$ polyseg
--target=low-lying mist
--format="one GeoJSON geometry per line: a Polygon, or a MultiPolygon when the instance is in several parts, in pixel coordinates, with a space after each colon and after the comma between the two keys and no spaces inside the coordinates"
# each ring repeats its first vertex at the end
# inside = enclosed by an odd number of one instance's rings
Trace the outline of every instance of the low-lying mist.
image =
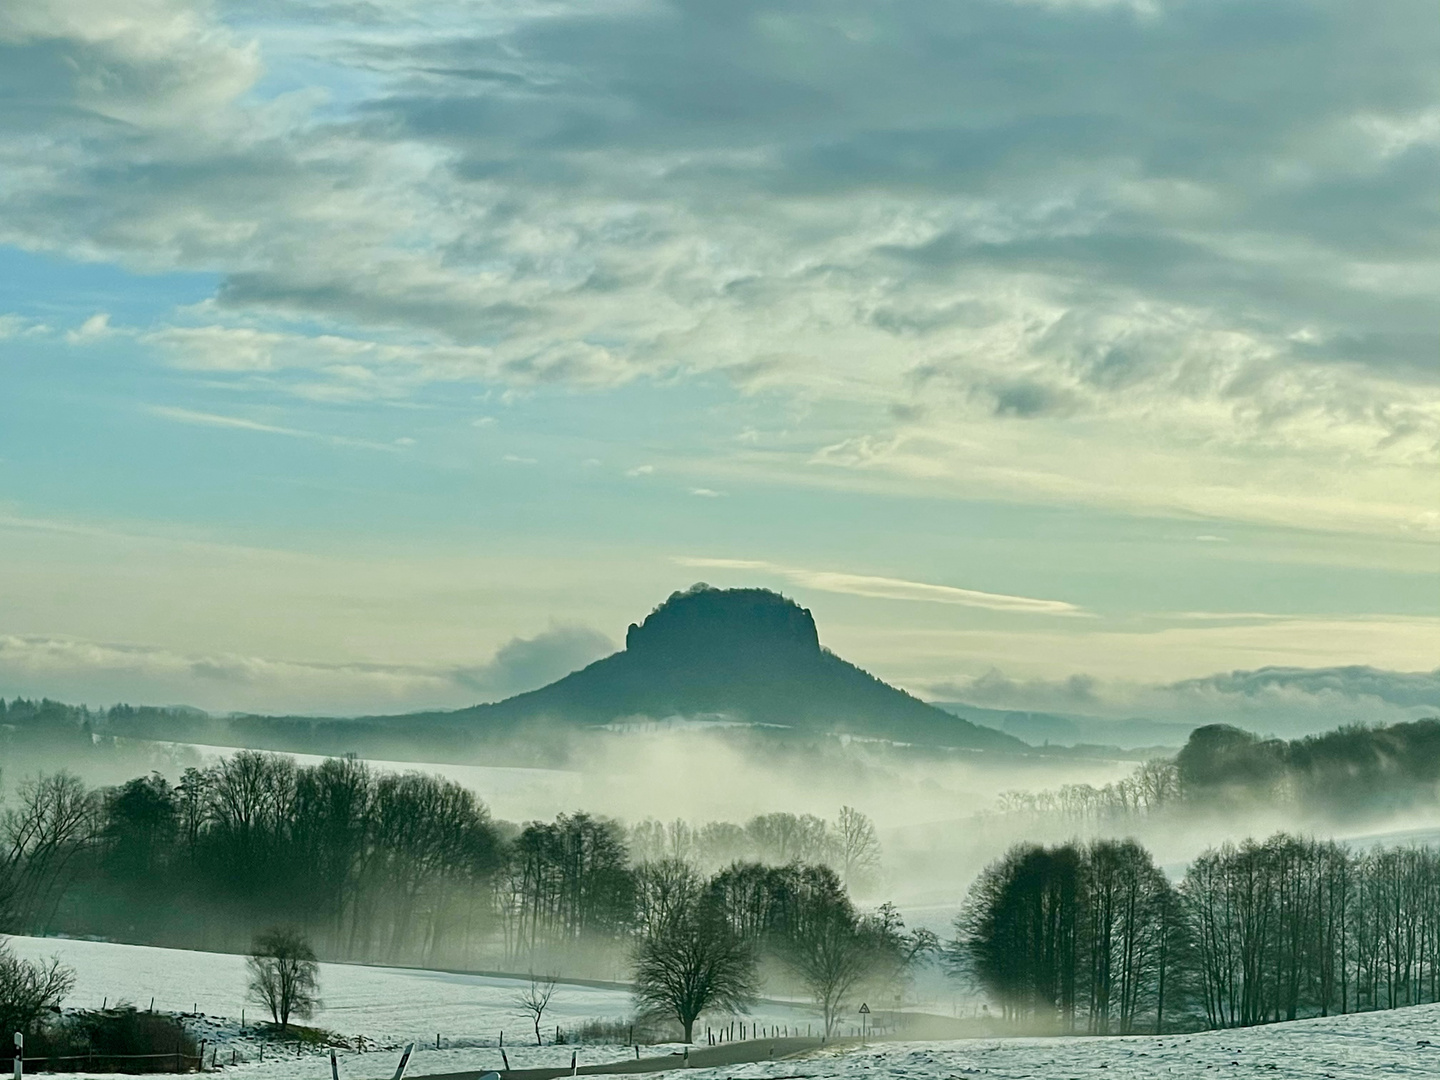
{"type": "MultiPolygon", "coordinates": [[[[862,906],[894,901],[910,925],[947,935],[967,889],[982,869],[1019,841],[1051,844],[1101,838],[1132,838],[1143,844],[1172,878],[1208,846],[1278,832],[1355,841],[1423,835],[1440,826],[1439,725],[1426,721],[1374,729],[1353,728],[1287,744],[1220,727],[1198,729],[1178,755],[1136,755],[1099,751],[978,752],[811,734],[709,718],[697,721],[633,721],[599,729],[550,729],[478,744],[462,756],[443,738],[428,762],[424,736],[409,733],[405,760],[368,757],[377,774],[421,773],[444,777],[472,793],[508,830],[578,812],[619,822],[632,847],[631,861],[673,856],[696,862],[708,874],[725,860],[676,843],[672,838],[724,825],[739,830],[763,815],[807,816],[834,825],[845,806],[872,821],[881,851],[877,871],[848,884],[862,906]],[[643,827],[661,839],[659,848],[636,847],[643,827]]],[[[254,728],[236,727],[233,747],[118,737],[87,730],[81,737],[6,744],[0,783],[9,794],[27,777],[65,768],[93,786],[113,785],[153,771],[178,784],[187,770],[234,756],[254,728]]],[[[794,857],[781,850],[736,849],[735,857],[782,862],[794,857]]],[[[300,766],[318,766],[326,754],[290,754],[300,766]]],[[[211,733],[227,734],[222,722],[208,721],[211,733]]]]}

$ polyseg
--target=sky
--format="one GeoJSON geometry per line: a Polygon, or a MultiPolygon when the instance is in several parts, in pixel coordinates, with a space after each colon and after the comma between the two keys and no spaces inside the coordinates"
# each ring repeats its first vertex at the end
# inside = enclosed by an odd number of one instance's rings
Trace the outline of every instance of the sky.
{"type": "Polygon", "coordinates": [[[663,597],[696,581],[778,588],[814,611],[824,644],[880,676],[928,697],[1031,708],[1143,702],[1155,688],[1249,699],[1279,686],[1343,712],[1382,673],[1440,670],[1440,23],[1429,0],[925,0],[394,0],[390,1],[28,0],[0,11],[0,695],[333,713],[464,705],[536,686],[608,651],[663,597]],[[1283,680],[1209,677],[1272,666],[1305,670],[1283,680]]]}

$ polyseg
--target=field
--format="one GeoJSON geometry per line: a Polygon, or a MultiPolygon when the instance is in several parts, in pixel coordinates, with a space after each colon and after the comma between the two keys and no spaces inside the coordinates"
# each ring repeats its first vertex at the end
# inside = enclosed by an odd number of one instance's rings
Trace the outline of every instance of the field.
{"type": "MultiPolygon", "coordinates": [[[[1434,1076],[1440,1073],[1440,1006],[1420,1006],[1403,1010],[1300,1021],[1266,1027],[1165,1037],[1027,1038],[884,1044],[842,1053],[821,1052],[802,1059],[690,1071],[696,1080],[765,1080],[782,1077],[852,1080],[875,1076],[939,1080],[981,1075],[999,1080],[1140,1080],[1152,1077],[1264,1076],[1296,1080],[1434,1076]]],[[[352,1047],[340,1053],[340,1075],[347,1080],[389,1080],[403,1042],[418,1043],[410,1075],[501,1067],[497,1042],[502,1029],[512,1067],[568,1065],[573,1051],[582,1065],[618,1060],[634,1054],[628,1047],[603,1044],[534,1046],[534,1037],[513,1001],[520,980],[405,969],[325,964],[321,975],[325,1006],[311,1022],[345,1037],[352,1047]],[[357,1050],[357,1035],[364,1035],[366,1051],[357,1050]]],[[[88,1008],[125,999],[145,1009],[154,995],[156,1010],[206,1014],[186,1022],[228,1061],[232,1051],[245,1063],[227,1071],[244,1080],[328,1080],[328,1051],[280,1057],[272,1046],[258,1062],[260,1043],[238,1023],[242,1006],[253,1023],[255,1007],[244,1004],[244,959],[238,956],[60,939],[12,938],[12,947],[27,958],[57,954],[77,971],[77,987],[68,1004],[88,1008]]],[[[590,1019],[624,1019],[633,1009],[628,994],[620,989],[563,985],[558,987],[545,1023],[570,1028],[590,1019]]],[[[762,1006],[752,1018],[765,1025],[811,1023],[814,1017],[801,1007],[762,1006]]],[[[645,1048],[647,1056],[680,1050],[677,1046],[645,1048]]]]}
{"type": "Polygon", "coordinates": [[[992,1080],[1147,1080],[1160,1076],[1188,1080],[1260,1076],[1282,1080],[1357,1080],[1380,1077],[1433,1077],[1440,1074],[1440,1006],[1428,1005],[1393,1011],[1297,1021],[1263,1027],[1163,1037],[1028,1038],[887,1044],[838,1054],[820,1052],[805,1059],[695,1071],[693,1080],[757,1080],[798,1076],[813,1080],[861,1080],[878,1076],[903,1080],[949,1080],[980,1075],[992,1080]]]}
{"type": "MultiPolygon", "coordinates": [[[[334,1032],[354,1046],[363,1035],[364,1045],[383,1052],[344,1051],[344,1076],[350,1080],[392,1075],[398,1047],[412,1040],[418,1044],[413,1073],[500,1067],[499,1040],[502,1032],[512,1067],[568,1065],[573,1051],[582,1064],[610,1061],[633,1055],[633,1048],[600,1043],[536,1047],[533,1027],[514,1001],[525,980],[408,969],[322,963],[320,977],[323,1006],[307,1024],[334,1032]]],[[[76,988],[66,1002],[67,1007],[93,1008],[125,1002],[163,1012],[204,1014],[186,1022],[196,1037],[250,1062],[241,1071],[255,1080],[329,1078],[328,1052],[276,1062],[270,1049],[263,1065],[258,1062],[261,1042],[241,1028],[242,1009],[248,1023],[267,1018],[245,1000],[246,974],[244,956],[58,938],[7,938],[16,955],[33,959],[55,955],[76,971],[76,988]]],[[[623,1021],[634,1013],[630,995],[623,989],[561,984],[556,990],[541,1025],[549,1043],[556,1025],[571,1031],[589,1020],[623,1021]]],[[[800,1007],[761,1005],[746,1022],[805,1027],[815,1015],[800,1007]]],[[[646,1053],[664,1053],[678,1047],[645,1048],[646,1053]]]]}

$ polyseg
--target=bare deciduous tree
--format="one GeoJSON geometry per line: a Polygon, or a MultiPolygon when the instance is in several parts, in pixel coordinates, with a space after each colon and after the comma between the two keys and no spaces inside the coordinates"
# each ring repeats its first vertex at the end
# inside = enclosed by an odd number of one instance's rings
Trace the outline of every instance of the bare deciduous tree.
{"type": "Polygon", "coordinates": [[[319,1005],[318,964],[312,948],[300,932],[291,928],[275,927],[255,935],[247,965],[250,975],[248,990],[249,999],[267,1008],[282,1031],[286,1030],[292,1015],[302,1019],[310,1017],[319,1005]]]}
{"type": "Polygon", "coordinates": [[[850,806],[842,806],[837,822],[837,844],[839,851],[841,876],[847,888],[852,889],[871,882],[879,870],[881,849],[874,825],[867,815],[850,806]]]}
{"type": "Polygon", "coordinates": [[[641,936],[649,936],[661,930],[687,905],[695,902],[704,886],[698,874],[684,861],[667,858],[661,860],[642,862],[634,870],[635,924],[641,936]]]}
{"type": "Polygon", "coordinates": [[[16,920],[27,929],[45,931],[80,863],[79,856],[96,834],[99,818],[99,799],[74,775],[64,771],[27,780],[18,787],[18,805],[7,809],[0,818],[0,862],[4,863],[12,883],[9,898],[16,920]]]}
{"type": "Polygon", "coordinates": [[[75,976],[72,970],[61,965],[57,957],[35,963],[17,958],[4,942],[0,940],[0,1032],[4,1032],[7,1039],[12,1032],[31,1033],[47,1011],[58,1007],[74,986],[75,976]]]}
{"type": "Polygon", "coordinates": [[[634,977],[636,1003],[648,1011],[674,1016],[681,1025],[686,1043],[693,1041],[693,1024],[706,1009],[744,1012],[757,995],[756,953],[702,903],[690,902],[640,945],[636,957],[634,977]]]}
{"type": "Polygon", "coordinates": [[[532,1018],[537,1047],[543,1044],[540,1028],[541,1021],[556,988],[557,976],[553,974],[539,977],[531,973],[527,987],[516,994],[515,1003],[525,1012],[532,1018]]]}

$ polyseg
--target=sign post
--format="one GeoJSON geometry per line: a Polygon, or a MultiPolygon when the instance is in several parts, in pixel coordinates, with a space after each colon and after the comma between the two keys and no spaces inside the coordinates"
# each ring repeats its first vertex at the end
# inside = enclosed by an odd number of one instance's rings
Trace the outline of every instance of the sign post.
{"type": "Polygon", "coordinates": [[[405,1076],[414,1048],[413,1042],[406,1045],[396,1071],[392,1080],[402,1080],[405,1076]]]}
{"type": "Polygon", "coordinates": [[[23,1056],[24,1040],[23,1033],[19,1032],[14,1032],[14,1049],[13,1072],[14,1080],[22,1080],[23,1074],[23,1056]]]}
{"type": "Polygon", "coordinates": [[[859,1011],[862,1022],[862,1046],[865,1042],[867,1022],[870,1011],[868,1004],[862,1002],[859,1011]]]}

